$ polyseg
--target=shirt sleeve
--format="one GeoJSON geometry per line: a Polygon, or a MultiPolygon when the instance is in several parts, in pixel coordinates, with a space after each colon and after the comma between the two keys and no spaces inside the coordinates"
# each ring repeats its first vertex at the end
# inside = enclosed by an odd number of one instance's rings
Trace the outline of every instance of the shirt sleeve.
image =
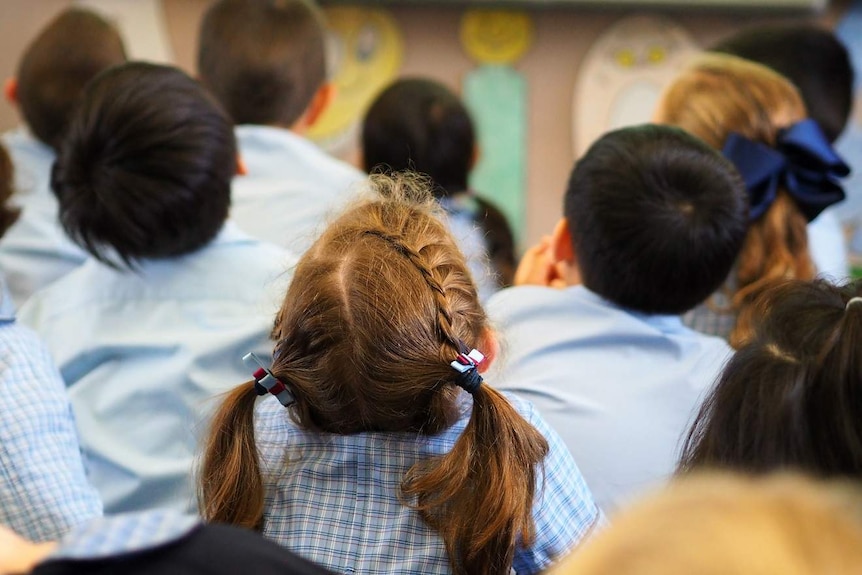
{"type": "Polygon", "coordinates": [[[595,502],[592,495],[570,453],[560,437],[530,405],[527,419],[548,440],[549,450],[542,466],[533,507],[535,530],[534,542],[530,547],[516,549],[512,568],[519,575],[538,573],[545,570],[548,566],[574,549],[585,537],[605,523],[604,515],[595,502]]]}
{"type": "Polygon", "coordinates": [[[31,540],[39,542],[58,539],[74,526],[102,514],[102,506],[99,496],[86,477],[70,403],[63,383],[45,347],[30,330],[11,322],[0,325],[0,522],[31,540]]]}

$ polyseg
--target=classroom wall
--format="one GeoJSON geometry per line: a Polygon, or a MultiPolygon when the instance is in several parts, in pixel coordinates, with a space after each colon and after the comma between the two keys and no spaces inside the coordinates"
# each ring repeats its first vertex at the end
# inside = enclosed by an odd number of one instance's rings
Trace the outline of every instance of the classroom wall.
{"type": "MultiPolygon", "coordinates": [[[[545,9],[532,12],[535,25],[535,37],[533,47],[516,66],[527,80],[529,93],[527,241],[532,242],[550,231],[559,216],[563,189],[574,159],[571,133],[572,97],[578,68],[588,49],[603,30],[629,12],[574,9],[545,9]]],[[[405,41],[404,75],[428,75],[458,89],[463,75],[474,66],[462,50],[458,38],[459,23],[464,10],[457,8],[401,7],[390,9],[401,27],[405,41]]],[[[14,74],[16,62],[30,37],[62,8],[70,4],[70,0],[1,0],[0,5],[0,75],[4,78],[14,74]]],[[[170,38],[179,66],[193,73],[198,22],[207,4],[208,0],[163,0],[170,38]]],[[[703,44],[708,44],[744,25],[775,20],[782,16],[741,14],[734,15],[711,12],[678,12],[670,15],[703,44]]],[[[14,108],[4,101],[0,106],[0,129],[7,130],[18,122],[14,108]]],[[[843,7],[840,1],[821,20],[833,20],[843,7]]]]}

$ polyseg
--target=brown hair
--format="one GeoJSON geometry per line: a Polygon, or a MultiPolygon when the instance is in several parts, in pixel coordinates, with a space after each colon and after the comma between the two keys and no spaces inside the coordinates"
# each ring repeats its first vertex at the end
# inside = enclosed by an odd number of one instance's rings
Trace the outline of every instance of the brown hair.
{"type": "Polygon", "coordinates": [[[198,57],[198,69],[201,77],[227,110],[236,124],[275,125],[289,127],[299,120],[326,79],[325,26],[321,11],[308,0],[221,0],[214,3],[206,13],[201,24],[198,57]]]}
{"type": "MultiPolygon", "coordinates": [[[[659,115],[662,122],[678,126],[699,137],[715,148],[721,150],[729,133],[735,132],[755,141],[774,147],[779,130],[804,119],[806,112],[802,99],[789,81],[764,66],[726,55],[703,56],[678,77],[665,93],[659,115]]],[[[736,291],[731,296],[732,311],[738,313],[753,302],[756,297],[776,282],[788,279],[812,279],[816,272],[808,250],[806,219],[785,190],[779,189],[777,198],[762,217],[751,223],[736,265],[736,291]]],[[[729,338],[736,348],[748,337],[750,326],[741,316],[729,338]]]]}
{"type": "Polygon", "coordinates": [[[857,485],[838,483],[819,483],[801,477],[782,475],[756,479],[726,474],[688,476],[673,483],[660,492],[636,504],[617,517],[610,528],[599,534],[553,571],[553,575],[722,575],[812,575],[854,573],[862,571],[862,496],[857,485]]]}
{"type": "Polygon", "coordinates": [[[31,42],[19,64],[17,72],[17,99],[24,119],[33,133],[39,140],[56,149],[70,119],[75,106],[86,84],[94,77],[105,69],[126,62],[126,55],[122,40],[118,32],[110,23],[91,11],[82,9],[69,9],[60,14],[31,42]]]}
{"type": "MultiPolygon", "coordinates": [[[[386,198],[358,205],[333,223],[300,261],[276,321],[274,374],[288,384],[298,400],[288,413],[304,429],[333,433],[392,432],[439,433],[459,419],[457,372],[448,365],[463,349],[481,346],[489,328],[463,257],[443,224],[434,215],[429,200],[415,185],[378,176],[372,180],[386,198]]],[[[454,573],[506,574],[511,566],[516,542],[527,547],[533,539],[532,505],[539,467],[549,449],[545,438],[516,412],[506,398],[486,384],[474,391],[472,413],[464,431],[448,454],[418,464],[406,473],[401,494],[444,539],[454,573]]],[[[200,493],[203,515],[209,520],[260,528],[263,510],[263,490],[253,431],[254,390],[252,381],[232,391],[216,417],[203,464],[200,493]]]]}
{"type": "Polygon", "coordinates": [[[14,168],[10,157],[4,146],[0,145],[0,238],[16,222],[20,214],[20,208],[8,204],[14,193],[14,168]]]}

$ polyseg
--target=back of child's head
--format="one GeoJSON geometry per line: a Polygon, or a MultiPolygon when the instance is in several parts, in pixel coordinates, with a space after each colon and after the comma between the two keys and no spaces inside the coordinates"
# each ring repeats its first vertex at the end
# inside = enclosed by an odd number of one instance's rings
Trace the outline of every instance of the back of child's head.
{"type": "Polygon", "coordinates": [[[789,79],[799,91],[810,116],[817,121],[830,141],[835,141],[844,129],[851,111],[853,100],[854,71],[846,48],[831,31],[811,24],[760,26],[746,29],[727,38],[710,49],[715,52],[729,54],[762,64],[789,79]]]}
{"type": "Polygon", "coordinates": [[[52,147],[57,148],[81,93],[87,83],[103,70],[127,61],[122,40],[118,32],[110,23],[91,11],[75,8],[65,11],[52,21],[29,45],[19,63],[17,71],[17,100],[23,117],[32,132],[38,139],[52,147]]]}
{"type": "MultiPolygon", "coordinates": [[[[328,433],[403,432],[419,436],[438,433],[455,423],[461,413],[459,372],[450,365],[458,356],[487,342],[488,324],[464,259],[442,222],[436,218],[427,200],[417,203],[417,194],[405,181],[376,178],[377,189],[389,197],[361,204],[334,221],[299,262],[275,325],[273,374],[284,382],[297,399],[289,413],[302,428],[328,433]]],[[[473,407],[468,425],[449,454],[415,465],[404,479],[403,496],[444,539],[455,573],[509,573],[516,542],[530,544],[533,527],[531,510],[538,469],[548,449],[545,439],[494,389],[483,383],[472,389],[473,407]]],[[[254,381],[232,392],[216,418],[201,476],[203,512],[208,519],[257,527],[263,514],[263,490],[255,452],[237,446],[253,444],[254,381]]]]}
{"type": "Polygon", "coordinates": [[[644,125],[611,132],[599,139],[576,164],[570,179],[564,202],[564,214],[568,222],[578,267],[585,286],[613,303],[633,311],[654,314],[680,314],[699,304],[724,281],[741,247],[747,227],[747,205],[742,182],[731,164],[703,142],[681,130],[665,126],[644,125]]]}
{"type": "Polygon", "coordinates": [[[86,89],[57,157],[51,183],[60,205],[60,221],[71,238],[98,259],[110,265],[133,266],[138,260],[168,258],[192,252],[209,243],[224,225],[230,204],[230,183],[236,169],[236,149],[231,122],[218,104],[201,85],[176,68],[142,63],[130,63],[101,73],[86,89]]]}
{"type": "Polygon", "coordinates": [[[435,183],[435,196],[443,197],[467,190],[469,173],[474,156],[475,140],[473,123],[467,110],[458,97],[442,84],[428,79],[408,78],[397,81],[381,93],[372,104],[365,117],[362,132],[362,152],[365,172],[371,172],[382,168],[394,171],[412,170],[428,175],[435,183]]]}
{"type": "Polygon", "coordinates": [[[716,386],[704,403],[687,438],[680,465],[682,470],[719,466],[748,472],[763,473],[786,468],[796,468],[814,475],[862,477],[862,297],[862,281],[839,287],[823,281],[807,282],[791,281],[764,293],[751,308],[753,330],[750,338],[736,353],[725,368],[716,386]]]}
{"type": "Polygon", "coordinates": [[[198,57],[198,69],[203,82],[209,87],[237,124],[271,125],[289,128],[299,120],[326,79],[325,26],[321,11],[309,0],[217,0],[207,11],[201,24],[198,57]]]}

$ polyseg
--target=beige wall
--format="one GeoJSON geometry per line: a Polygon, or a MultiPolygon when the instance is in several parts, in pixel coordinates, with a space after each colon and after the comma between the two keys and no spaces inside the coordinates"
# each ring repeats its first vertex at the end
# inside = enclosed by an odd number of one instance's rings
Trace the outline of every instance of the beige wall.
{"type": "MultiPolygon", "coordinates": [[[[581,60],[591,44],[605,28],[625,14],[621,11],[543,10],[534,12],[535,40],[533,47],[517,67],[528,81],[530,113],[528,127],[528,240],[532,241],[551,229],[559,214],[562,190],[573,161],[571,129],[571,104],[575,80],[581,60]]],[[[403,8],[391,9],[403,30],[406,46],[404,74],[431,76],[457,88],[464,74],[473,67],[461,49],[457,35],[462,8],[403,8]]],[[[13,74],[18,57],[29,38],[58,11],[71,2],[67,0],[0,0],[0,73],[4,78],[13,74]]],[[[179,66],[193,72],[197,23],[208,0],[163,0],[170,36],[179,66]]],[[[766,20],[765,16],[733,16],[710,13],[676,13],[673,18],[688,29],[699,41],[707,44],[743,25],[766,20]]],[[[17,123],[15,111],[5,102],[0,105],[0,129],[8,129],[17,123]]]]}

